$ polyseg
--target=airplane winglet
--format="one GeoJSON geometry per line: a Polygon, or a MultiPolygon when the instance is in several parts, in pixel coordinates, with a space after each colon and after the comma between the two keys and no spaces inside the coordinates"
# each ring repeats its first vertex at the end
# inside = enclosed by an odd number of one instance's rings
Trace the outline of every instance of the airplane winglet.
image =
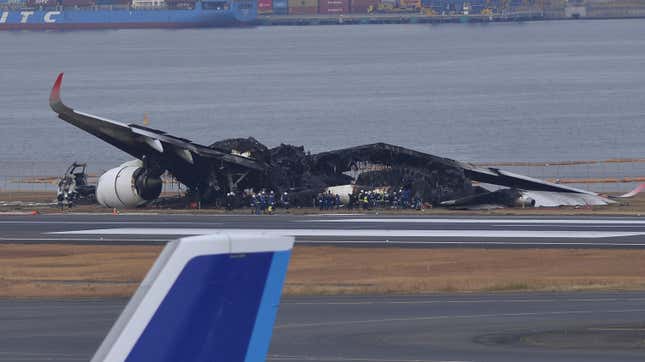
{"type": "Polygon", "coordinates": [[[147,361],[169,362],[178,361],[212,361],[249,362],[264,361],[269,349],[270,341],[293,243],[293,237],[279,237],[250,233],[232,236],[224,234],[208,235],[185,238],[168,243],[94,356],[92,362],[124,362],[147,361]]]}
{"type": "Polygon", "coordinates": [[[614,198],[631,198],[644,191],[645,191],[645,183],[641,183],[641,184],[636,187],[636,188],[625,194],[618,196],[614,196],[614,198]]]}
{"type": "Polygon", "coordinates": [[[61,101],[60,96],[60,91],[64,73],[61,72],[58,76],[55,82],[50,95],[50,103],[56,103],[61,101]]]}
{"type": "Polygon", "coordinates": [[[50,107],[57,113],[63,113],[70,109],[63,104],[60,96],[63,77],[64,73],[61,72],[58,76],[51,91],[49,101],[50,107]]]}

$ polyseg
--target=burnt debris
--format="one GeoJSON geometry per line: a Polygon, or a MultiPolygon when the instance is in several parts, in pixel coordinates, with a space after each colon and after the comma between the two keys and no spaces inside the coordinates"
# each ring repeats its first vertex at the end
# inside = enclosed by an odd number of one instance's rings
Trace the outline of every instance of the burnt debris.
{"type": "MultiPolygon", "coordinates": [[[[369,191],[387,194],[405,191],[413,199],[436,205],[444,201],[473,194],[471,182],[458,162],[393,145],[382,143],[378,143],[315,154],[306,153],[304,147],[283,144],[277,147],[269,149],[253,138],[224,140],[209,146],[215,150],[259,161],[267,165],[266,169],[250,171],[241,182],[230,184],[231,187],[219,189],[212,201],[221,203],[232,194],[272,192],[282,195],[286,192],[292,205],[305,206],[315,205],[321,194],[332,192],[330,188],[345,185],[344,194],[338,196],[347,202],[351,199],[350,195],[357,195],[362,191],[369,191]]],[[[228,173],[225,167],[212,173],[220,178],[228,173]]]]}
{"type": "Polygon", "coordinates": [[[96,186],[88,184],[86,170],[87,165],[84,163],[79,163],[75,162],[68,167],[64,175],[58,180],[56,201],[58,206],[61,208],[70,207],[77,203],[95,203],[95,198],[96,186]]]}

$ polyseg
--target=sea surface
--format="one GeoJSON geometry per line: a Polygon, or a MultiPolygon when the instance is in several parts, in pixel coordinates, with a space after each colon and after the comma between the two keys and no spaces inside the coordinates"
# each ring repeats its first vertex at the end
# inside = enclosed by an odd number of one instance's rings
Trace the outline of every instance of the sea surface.
{"type": "MultiPolygon", "coordinates": [[[[645,20],[617,20],[613,21],[559,21],[493,24],[380,25],[284,27],[184,30],[132,30],[64,32],[0,32],[0,175],[59,175],[71,161],[88,162],[92,171],[106,170],[130,158],[124,153],[58,119],[48,106],[48,93],[57,74],[64,71],[63,100],[73,108],[119,121],[141,123],[146,112],[151,126],[206,145],[223,138],[252,136],[271,147],[284,143],[303,145],[312,152],[383,141],[463,161],[541,161],[606,159],[620,157],[645,157],[645,20]]],[[[633,176],[645,176],[644,167],[614,166],[633,176]]],[[[592,177],[588,167],[581,174],[592,177]]]]}

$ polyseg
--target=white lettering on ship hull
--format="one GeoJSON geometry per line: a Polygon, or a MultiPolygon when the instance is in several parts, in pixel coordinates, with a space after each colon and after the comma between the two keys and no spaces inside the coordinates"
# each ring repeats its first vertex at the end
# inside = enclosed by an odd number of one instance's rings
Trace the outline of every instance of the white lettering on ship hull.
{"type": "MultiPolygon", "coordinates": [[[[35,13],[34,11],[22,11],[20,12],[14,12],[12,18],[12,23],[16,21],[16,15],[20,16],[20,23],[23,24],[28,22],[29,20],[35,13]]],[[[57,21],[56,17],[61,15],[61,11],[48,11],[43,16],[43,23],[56,23],[57,21]]],[[[12,13],[5,11],[0,13],[0,24],[4,24],[9,23],[9,18],[12,13]]]]}
{"type": "Polygon", "coordinates": [[[22,11],[20,12],[21,16],[21,20],[20,23],[27,23],[28,19],[35,13],[32,11],[22,11]]]}
{"type": "Polygon", "coordinates": [[[60,15],[61,12],[59,11],[50,11],[52,12],[47,12],[44,17],[44,22],[47,23],[55,23],[56,21],[57,20],[52,17],[59,15],[60,15]]]}

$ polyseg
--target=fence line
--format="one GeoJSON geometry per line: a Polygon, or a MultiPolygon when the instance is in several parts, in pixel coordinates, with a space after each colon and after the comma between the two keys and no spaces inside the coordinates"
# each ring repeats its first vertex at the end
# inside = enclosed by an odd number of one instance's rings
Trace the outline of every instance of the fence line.
{"type": "Polygon", "coordinates": [[[540,166],[566,166],[581,165],[594,164],[617,163],[645,163],[645,158],[614,158],[616,159],[596,160],[561,161],[556,161],[548,162],[544,161],[534,162],[497,162],[475,163],[473,165],[485,167],[518,167],[525,166],[523,167],[540,166]]]}
{"type": "MultiPolygon", "coordinates": [[[[617,158],[605,160],[561,161],[549,162],[515,162],[475,163],[475,165],[493,167],[504,167],[505,170],[552,182],[588,189],[598,192],[620,192],[632,189],[640,183],[645,182],[645,159],[635,158],[617,158]]],[[[22,175],[0,175],[0,191],[18,191],[33,192],[56,191],[59,176],[28,174],[22,175]]],[[[167,194],[180,192],[186,189],[173,177],[165,173],[162,177],[163,185],[162,192],[167,194]]],[[[88,183],[96,184],[98,180],[98,174],[88,174],[88,183]]]]}

